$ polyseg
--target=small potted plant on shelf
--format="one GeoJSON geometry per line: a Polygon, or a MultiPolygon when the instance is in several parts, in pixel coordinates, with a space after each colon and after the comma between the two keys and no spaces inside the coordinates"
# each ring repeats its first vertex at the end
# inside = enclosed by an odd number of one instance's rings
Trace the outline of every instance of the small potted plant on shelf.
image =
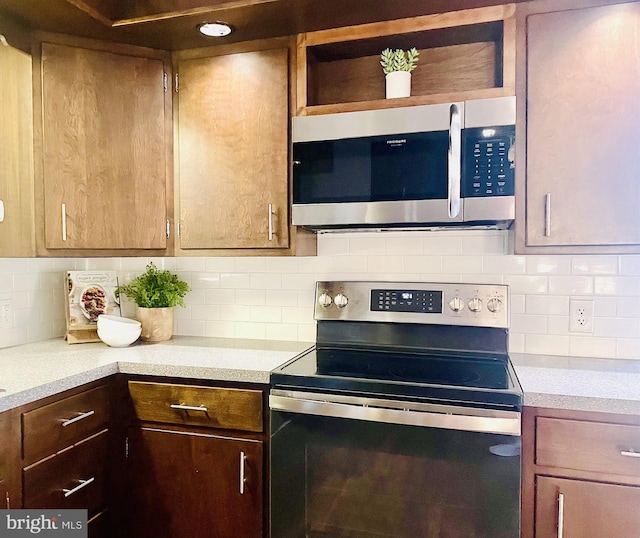
{"type": "Polygon", "coordinates": [[[119,286],[116,292],[117,296],[124,295],[137,304],[137,316],[142,326],[141,340],[156,342],[168,340],[172,337],[173,321],[173,307],[178,306],[184,307],[184,297],[190,289],[189,285],[167,270],[159,270],[151,261],[146,267],[145,272],[135,278],[128,284],[119,286]]]}
{"type": "Polygon", "coordinates": [[[411,89],[411,73],[416,67],[420,52],[415,47],[406,51],[399,49],[393,50],[389,48],[382,51],[380,62],[382,66],[386,81],[386,98],[409,97],[411,89]]]}

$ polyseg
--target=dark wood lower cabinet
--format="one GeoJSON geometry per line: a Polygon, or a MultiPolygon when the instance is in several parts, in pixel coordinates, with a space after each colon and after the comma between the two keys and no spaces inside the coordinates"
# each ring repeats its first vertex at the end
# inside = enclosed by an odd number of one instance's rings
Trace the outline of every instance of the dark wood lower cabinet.
{"type": "Polygon", "coordinates": [[[263,442],[255,440],[226,437],[212,434],[144,427],[130,427],[129,432],[128,471],[131,499],[128,538],[260,538],[263,534],[263,442]]]}
{"type": "Polygon", "coordinates": [[[617,485],[578,480],[539,476],[537,480],[536,503],[536,538],[556,538],[560,536],[564,538],[630,538],[640,536],[640,487],[617,485]]]}

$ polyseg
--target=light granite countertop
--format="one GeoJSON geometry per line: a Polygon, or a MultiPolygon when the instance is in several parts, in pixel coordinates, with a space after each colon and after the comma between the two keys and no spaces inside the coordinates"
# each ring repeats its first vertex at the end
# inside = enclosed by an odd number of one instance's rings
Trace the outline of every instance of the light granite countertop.
{"type": "MultiPolygon", "coordinates": [[[[268,384],[270,371],[308,348],[313,343],[189,337],[177,336],[166,342],[151,344],[136,344],[126,348],[111,348],[102,343],[68,345],[63,339],[49,340],[0,350],[0,402],[0,411],[10,409],[116,373],[121,373],[268,384]]],[[[524,403],[529,406],[640,415],[640,361],[579,358],[536,355],[512,354],[511,358],[525,394],[524,403]]]]}
{"type": "Polygon", "coordinates": [[[226,381],[247,382],[268,384],[271,370],[292,358],[312,345],[311,343],[212,338],[183,337],[177,336],[168,341],[151,344],[140,343],[124,348],[112,348],[100,342],[69,345],[62,339],[49,340],[0,350],[0,390],[0,411],[4,411],[116,373],[136,374],[226,381]]]}

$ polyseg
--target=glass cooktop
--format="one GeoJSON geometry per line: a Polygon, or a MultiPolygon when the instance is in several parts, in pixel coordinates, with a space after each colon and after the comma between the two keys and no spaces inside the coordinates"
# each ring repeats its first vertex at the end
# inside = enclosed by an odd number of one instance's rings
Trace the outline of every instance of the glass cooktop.
{"type": "Polygon", "coordinates": [[[271,381],[273,387],[382,396],[387,398],[452,402],[475,406],[520,407],[522,403],[522,391],[507,355],[471,355],[385,351],[361,349],[319,348],[313,347],[272,372],[271,381]]]}

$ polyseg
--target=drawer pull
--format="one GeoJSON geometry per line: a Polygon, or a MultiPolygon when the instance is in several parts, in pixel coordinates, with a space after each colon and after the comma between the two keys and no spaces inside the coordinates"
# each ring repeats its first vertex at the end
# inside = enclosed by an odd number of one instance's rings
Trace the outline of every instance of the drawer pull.
{"type": "Polygon", "coordinates": [[[92,477],[86,480],[79,479],[79,484],[75,487],[71,489],[63,489],[64,495],[65,499],[66,498],[72,495],[95,481],[95,477],[92,477]]]}
{"type": "Polygon", "coordinates": [[[564,494],[560,493],[558,495],[558,521],[557,534],[557,538],[563,538],[564,516],[564,494]]]}
{"type": "Polygon", "coordinates": [[[246,461],[247,457],[244,451],[240,451],[240,464],[239,487],[239,491],[241,495],[244,495],[246,479],[245,472],[246,461]]]}
{"type": "Polygon", "coordinates": [[[633,450],[628,450],[630,451],[622,451],[619,453],[623,456],[636,458],[640,458],[640,452],[637,452],[633,450]]]}
{"type": "Polygon", "coordinates": [[[95,414],[95,410],[92,410],[87,412],[81,413],[73,418],[64,420],[61,425],[62,427],[66,427],[79,421],[89,417],[95,414]]]}
{"type": "Polygon", "coordinates": [[[172,409],[188,411],[198,411],[203,412],[208,415],[208,408],[203,405],[199,406],[192,406],[180,404],[170,404],[170,408],[172,409]]]}

